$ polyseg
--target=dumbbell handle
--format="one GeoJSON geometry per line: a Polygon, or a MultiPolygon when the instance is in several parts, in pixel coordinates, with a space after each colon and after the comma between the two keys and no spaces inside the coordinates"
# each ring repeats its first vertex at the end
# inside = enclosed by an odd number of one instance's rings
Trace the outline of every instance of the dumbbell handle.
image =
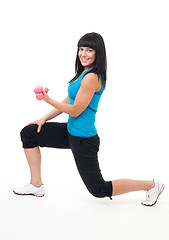
{"type": "MultiPolygon", "coordinates": [[[[42,100],[44,96],[43,91],[43,87],[39,85],[35,87],[36,99],[38,100],[42,100]]],[[[50,90],[46,87],[45,86],[44,90],[46,93],[50,90]]]]}

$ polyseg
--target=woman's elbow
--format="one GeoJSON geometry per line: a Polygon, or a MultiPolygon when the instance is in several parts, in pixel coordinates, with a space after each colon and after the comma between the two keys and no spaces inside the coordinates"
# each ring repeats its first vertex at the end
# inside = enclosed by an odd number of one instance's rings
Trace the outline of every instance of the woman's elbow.
{"type": "Polygon", "coordinates": [[[73,117],[77,117],[82,113],[75,112],[70,115],[73,117]]]}
{"type": "Polygon", "coordinates": [[[77,117],[83,112],[81,110],[76,107],[75,106],[72,112],[72,114],[69,114],[73,117],[77,117]]]}

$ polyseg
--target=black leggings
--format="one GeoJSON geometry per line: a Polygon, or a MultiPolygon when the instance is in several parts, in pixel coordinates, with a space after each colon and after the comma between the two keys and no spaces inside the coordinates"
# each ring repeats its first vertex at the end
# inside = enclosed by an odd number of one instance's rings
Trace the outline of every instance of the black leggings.
{"type": "Polygon", "coordinates": [[[22,129],[21,134],[21,139],[23,143],[23,148],[33,148],[38,146],[43,147],[61,148],[66,149],[71,149],[74,156],[77,167],[81,177],[84,183],[91,194],[96,197],[101,198],[106,197],[106,196],[111,198],[113,189],[111,181],[105,181],[102,176],[99,166],[97,154],[99,150],[100,141],[98,135],[93,136],[95,137],[87,138],[75,137],[70,135],[67,130],[67,123],[58,123],[50,122],[43,125],[40,132],[37,134],[37,125],[35,124],[29,125],[22,129]]]}

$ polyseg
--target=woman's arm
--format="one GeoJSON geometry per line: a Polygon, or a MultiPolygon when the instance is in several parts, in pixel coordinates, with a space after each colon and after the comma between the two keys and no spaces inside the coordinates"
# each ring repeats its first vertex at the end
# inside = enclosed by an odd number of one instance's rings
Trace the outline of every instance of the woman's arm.
{"type": "Polygon", "coordinates": [[[43,100],[57,109],[61,112],[64,112],[74,117],[77,117],[86,109],[90,102],[94,94],[98,89],[100,86],[97,74],[92,73],[88,73],[83,79],[81,83],[81,86],[77,94],[73,105],[71,105],[66,102],[58,102],[52,99],[44,92],[44,96],[43,100]]]}
{"type": "MultiPolygon", "coordinates": [[[[63,112],[56,108],[54,108],[54,109],[44,116],[43,118],[45,121],[45,122],[54,118],[62,113],[63,113],[63,112]]],[[[67,97],[60,103],[67,104],[69,103],[69,97],[67,97]]]]}
{"type": "MultiPolygon", "coordinates": [[[[42,127],[46,122],[47,121],[61,114],[62,112],[58,109],[55,108],[43,117],[40,119],[33,122],[29,123],[29,125],[32,124],[37,124],[38,126],[37,130],[38,134],[40,132],[42,127]]],[[[68,104],[69,102],[69,97],[65,98],[62,102],[64,104],[68,104]]]]}

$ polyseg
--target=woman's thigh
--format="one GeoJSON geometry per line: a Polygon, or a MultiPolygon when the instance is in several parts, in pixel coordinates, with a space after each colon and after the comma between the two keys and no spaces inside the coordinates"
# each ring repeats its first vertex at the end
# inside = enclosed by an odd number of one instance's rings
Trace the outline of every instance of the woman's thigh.
{"type": "Polygon", "coordinates": [[[98,160],[98,154],[100,141],[98,136],[97,135],[95,136],[87,139],[83,138],[78,138],[70,136],[70,147],[73,153],[78,170],[81,177],[84,183],[91,194],[96,197],[111,197],[112,195],[112,182],[110,181],[105,181],[103,177],[102,176],[98,160]]]}
{"type": "Polygon", "coordinates": [[[23,147],[26,148],[31,148],[39,146],[42,147],[62,148],[66,149],[69,148],[68,134],[67,129],[67,123],[60,123],[52,122],[48,122],[42,126],[41,130],[38,134],[37,129],[38,126],[35,124],[29,125],[22,129],[21,134],[21,139],[23,143],[23,147]]]}

